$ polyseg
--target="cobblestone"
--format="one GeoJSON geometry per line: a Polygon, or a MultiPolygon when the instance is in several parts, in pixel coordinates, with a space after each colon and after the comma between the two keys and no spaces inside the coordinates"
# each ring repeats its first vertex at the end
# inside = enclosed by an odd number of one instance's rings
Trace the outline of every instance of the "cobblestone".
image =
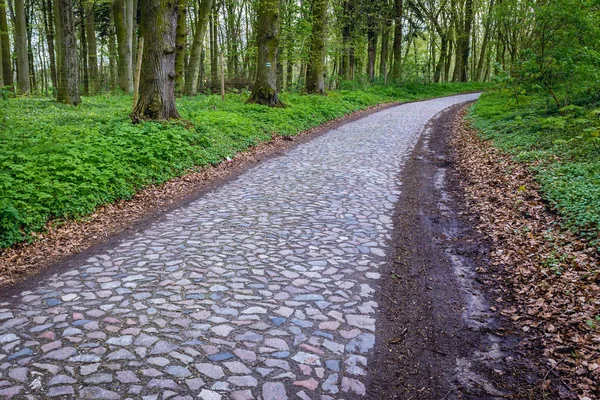
{"type": "Polygon", "coordinates": [[[392,214],[400,191],[398,177],[405,157],[413,147],[428,120],[448,106],[477,98],[474,94],[397,106],[345,125],[259,165],[230,182],[173,211],[151,225],[75,266],[48,277],[31,289],[0,300],[0,355],[2,375],[1,398],[43,398],[48,397],[92,399],[245,399],[282,400],[292,397],[307,399],[345,398],[365,395],[365,377],[369,370],[369,359],[377,337],[375,293],[380,275],[377,270],[385,263],[392,227],[392,214]]]}

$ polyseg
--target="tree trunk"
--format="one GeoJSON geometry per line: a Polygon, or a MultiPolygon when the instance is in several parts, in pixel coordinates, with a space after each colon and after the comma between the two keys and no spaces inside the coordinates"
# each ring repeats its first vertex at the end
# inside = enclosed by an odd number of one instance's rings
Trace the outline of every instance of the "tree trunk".
{"type": "Polygon", "coordinates": [[[259,0],[257,22],[257,42],[258,47],[257,68],[257,74],[255,83],[250,97],[248,102],[277,107],[283,106],[278,97],[276,85],[276,63],[279,38],[279,29],[278,25],[279,11],[279,0],[259,0]]]}
{"type": "Polygon", "coordinates": [[[139,100],[131,115],[132,122],[137,122],[144,119],[157,120],[166,120],[180,118],[175,105],[175,60],[176,34],[178,14],[178,0],[140,0],[141,10],[141,18],[140,25],[141,35],[146,43],[142,59],[139,100]]]}
{"type": "Polygon", "coordinates": [[[98,70],[97,44],[95,26],[95,20],[93,4],[90,3],[85,7],[86,15],[85,23],[88,52],[88,70],[90,94],[95,95],[99,90],[100,86],[98,70]]]}
{"type": "Polygon", "coordinates": [[[288,43],[287,51],[286,70],[286,91],[290,91],[292,90],[293,82],[293,62],[294,48],[292,43],[288,43]]]}
{"type": "Polygon", "coordinates": [[[81,19],[79,27],[80,27],[81,58],[83,70],[82,76],[83,84],[83,94],[89,96],[90,92],[89,78],[88,57],[88,53],[85,22],[84,20],[85,12],[83,6],[79,6],[79,12],[81,19]]]}
{"type": "Polygon", "coordinates": [[[483,73],[484,65],[487,59],[486,53],[488,49],[489,41],[492,31],[492,14],[495,4],[495,0],[491,0],[490,2],[488,14],[485,18],[486,19],[484,31],[484,35],[482,41],[480,54],[475,74],[475,81],[481,81],[483,77],[483,73]]]}
{"type": "Polygon", "coordinates": [[[210,61],[211,67],[211,86],[215,91],[220,85],[219,81],[218,68],[218,53],[217,24],[217,11],[216,6],[213,6],[213,9],[211,17],[211,57],[210,61]]]}
{"type": "Polygon", "coordinates": [[[45,34],[48,48],[49,61],[50,65],[50,75],[53,88],[57,88],[58,85],[57,80],[56,62],[55,55],[54,36],[53,9],[52,4],[52,0],[44,0],[44,6],[42,10],[43,14],[43,18],[45,34]]]}
{"type": "Polygon", "coordinates": [[[183,91],[184,84],[185,59],[187,43],[187,13],[186,0],[178,0],[178,17],[177,21],[176,44],[175,73],[176,73],[175,88],[176,97],[180,97],[183,91]]]}
{"type": "Polygon", "coordinates": [[[395,26],[393,48],[393,64],[392,71],[391,75],[393,79],[400,79],[402,74],[402,47],[403,33],[402,29],[403,9],[403,0],[395,0],[394,17],[395,22],[395,26]]]}
{"type": "Polygon", "coordinates": [[[325,69],[325,43],[327,15],[327,0],[312,0],[312,8],[311,12],[312,26],[311,43],[306,84],[306,91],[309,93],[325,95],[324,75],[325,69]]]}
{"type": "Polygon", "coordinates": [[[375,30],[375,26],[370,26],[367,33],[368,41],[368,54],[367,71],[370,81],[373,81],[375,77],[375,61],[376,55],[377,35],[375,30]]]}
{"type": "Polygon", "coordinates": [[[466,0],[465,7],[465,23],[464,27],[461,59],[460,82],[468,82],[469,76],[468,72],[469,68],[470,43],[471,33],[473,22],[473,0],[466,0]]]}
{"type": "Polygon", "coordinates": [[[133,92],[133,68],[132,45],[132,22],[128,16],[133,15],[133,0],[115,0],[113,4],[113,11],[114,21],[117,39],[118,55],[118,80],[119,86],[123,92],[128,93],[133,92]]]}
{"type": "Polygon", "coordinates": [[[6,13],[6,4],[7,0],[0,0],[0,49],[1,53],[3,82],[5,86],[13,86],[13,77],[11,64],[10,44],[8,27],[6,13]]]}
{"type": "Polygon", "coordinates": [[[13,86],[12,66],[10,54],[10,41],[8,35],[8,23],[6,19],[6,4],[7,0],[0,0],[0,45],[2,53],[2,75],[5,86],[13,86]]]}
{"type": "Polygon", "coordinates": [[[437,64],[435,68],[434,77],[434,83],[440,83],[442,76],[444,65],[446,59],[447,47],[447,37],[445,34],[440,37],[441,43],[440,56],[437,64]]]}
{"type": "Polygon", "coordinates": [[[29,94],[31,90],[30,84],[29,71],[28,46],[27,41],[27,32],[24,3],[24,0],[15,0],[15,50],[17,54],[17,87],[19,92],[23,94],[29,94]]]}
{"type": "Polygon", "coordinates": [[[31,92],[35,91],[37,87],[35,69],[32,41],[32,25],[31,20],[33,17],[33,10],[26,8],[25,17],[26,28],[27,34],[27,49],[29,69],[30,90],[31,92]]]}
{"type": "Polygon", "coordinates": [[[117,47],[115,38],[114,12],[112,8],[109,14],[110,14],[110,19],[108,39],[109,62],[110,76],[110,82],[109,86],[111,91],[116,91],[118,84],[118,69],[116,59],[117,61],[117,47]]]}
{"type": "Polygon", "coordinates": [[[342,60],[340,64],[340,76],[347,80],[350,80],[352,75],[351,71],[353,68],[351,59],[353,59],[354,47],[352,35],[353,35],[353,15],[354,7],[353,0],[345,0],[343,5],[342,16],[342,42],[343,50],[342,60]]]}
{"type": "Polygon", "coordinates": [[[198,81],[200,73],[202,53],[203,49],[204,41],[209,20],[213,6],[213,0],[201,0],[198,12],[198,20],[191,50],[190,58],[188,63],[188,67],[186,75],[185,84],[183,93],[188,96],[193,96],[197,94],[198,81]]]}
{"type": "Polygon", "coordinates": [[[57,96],[57,101],[68,104],[77,105],[81,102],[79,91],[78,76],[77,44],[75,36],[75,30],[72,11],[73,9],[71,0],[55,0],[54,9],[55,22],[57,35],[57,75],[58,79],[57,96]]]}
{"type": "Polygon", "coordinates": [[[390,24],[390,20],[386,19],[385,25],[383,26],[382,31],[381,49],[380,56],[380,69],[379,73],[380,77],[386,77],[386,72],[388,68],[389,48],[389,40],[390,24]]]}

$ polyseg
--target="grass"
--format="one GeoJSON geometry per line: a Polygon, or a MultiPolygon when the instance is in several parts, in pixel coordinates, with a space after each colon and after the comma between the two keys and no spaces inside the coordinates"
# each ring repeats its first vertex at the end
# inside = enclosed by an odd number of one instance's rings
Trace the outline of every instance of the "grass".
{"type": "Polygon", "coordinates": [[[572,105],[559,109],[553,106],[540,96],[521,96],[518,103],[502,91],[493,91],[483,95],[471,110],[470,117],[481,131],[484,138],[493,140],[494,145],[514,155],[515,159],[529,163],[541,186],[542,193],[554,209],[564,217],[565,226],[590,241],[596,246],[600,246],[600,121],[600,98],[587,94],[576,100],[572,105]]]}
{"type": "Polygon", "coordinates": [[[0,249],[25,240],[32,240],[32,233],[42,231],[50,219],[59,222],[71,218],[79,218],[92,212],[97,207],[117,200],[130,198],[139,190],[150,185],[160,183],[183,174],[192,167],[217,164],[227,157],[270,139],[274,135],[295,135],[302,131],[347,114],[379,103],[416,100],[476,90],[486,87],[478,84],[443,84],[439,85],[378,86],[332,92],[326,97],[284,93],[281,97],[288,107],[282,109],[272,109],[244,103],[248,94],[229,94],[223,103],[218,95],[179,99],[177,105],[182,117],[191,124],[145,122],[133,126],[128,118],[131,102],[130,96],[97,96],[83,99],[83,104],[76,108],[59,104],[50,99],[24,98],[0,100],[0,249]]]}

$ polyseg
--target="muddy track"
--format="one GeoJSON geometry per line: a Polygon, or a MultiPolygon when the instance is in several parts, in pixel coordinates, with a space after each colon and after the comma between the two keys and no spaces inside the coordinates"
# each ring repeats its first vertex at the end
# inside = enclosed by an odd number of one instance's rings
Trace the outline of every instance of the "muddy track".
{"type": "Polygon", "coordinates": [[[484,271],[487,264],[488,243],[475,231],[472,219],[464,208],[457,182],[460,178],[454,169],[452,153],[449,145],[452,123],[463,106],[455,106],[441,113],[431,121],[401,173],[402,191],[394,216],[394,248],[383,272],[379,294],[380,313],[378,317],[380,334],[375,350],[367,393],[371,399],[521,399],[564,398],[561,387],[552,386],[542,391],[544,377],[530,360],[538,356],[534,349],[524,349],[520,338],[509,321],[501,319],[490,309],[489,300],[494,298],[485,276],[475,271],[484,271]]]}

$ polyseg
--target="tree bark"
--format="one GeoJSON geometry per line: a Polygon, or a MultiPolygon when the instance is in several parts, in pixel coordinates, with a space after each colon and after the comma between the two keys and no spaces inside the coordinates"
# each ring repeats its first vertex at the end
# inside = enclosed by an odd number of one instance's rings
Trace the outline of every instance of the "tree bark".
{"type": "Polygon", "coordinates": [[[311,9],[312,28],[311,41],[306,84],[306,91],[309,93],[325,95],[324,77],[325,67],[325,43],[327,15],[327,0],[312,0],[311,9]]]}
{"type": "Polygon", "coordinates": [[[186,0],[178,0],[178,17],[177,21],[176,44],[175,71],[176,75],[175,84],[175,92],[177,97],[180,97],[183,91],[184,84],[185,61],[187,42],[187,13],[186,0]]]}
{"type": "Polygon", "coordinates": [[[118,57],[117,46],[115,38],[116,34],[115,35],[114,12],[114,8],[111,8],[110,13],[110,19],[108,37],[109,64],[110,74],[110,82],[109,86],[111,91],[116,91],[118,84],[118,72],[117,59],[118,57]]]}
{"type": "Polygon", "coordinates": [[[132,18],[128,17],[133,15],[133,0],[115,0],[113,4],[113,11],[114,21],[117,39],[118,55],[118,83],[120,88],[126,93],[132,92],[133,88],[133,67],[132,44],[132,18]]]}
{"type": "Polygon", "coordinates": [[[6,4],[7,0],[0,0],[0,49],[2,56],[2,68],[3,82],[5,86],[13,86],[13,78],[11,60],[10,48],[10,44],[7,20],[6,13],[6,4]]]}
{"type": "Polygon", "coordinates": [[[55,22],[57,35],[57,75],[58,79],[57,96],[57,101],[68,104],[77,105],[81,102],[79,91],[78,73],[77,42],[75,36],[75,29],[73,19],[73,9],[71,0],[55,0],[54,9],[55,22]]]}
{"type": "Polygon", "coordinates": [[[388,69],[389,49],[389,34],[391,25],[390,24],[390,20],[386,18],[386,20],[382,30],[381,50],[380,55],[380,69],[379,74],[381,78],[385,77],[388,69]]]}
{"type": "Polygon", "coordinates": [[[218,50],[217,27],[217,9],[213,3],[213,8],[210,20],[211,42],[211,52],[210,56],[211,74],[211,86],[213,90],[217,91],[220,85],[218,73],[218,56],[219,52],[218,50]]]}
{"type": "Polygon", "coordinates": [[[465,23],[464,27],[461,59],[460,82],[468,82],[469,78],[469,57],[471,48],[470,43],[471,34],[473,22],[473,0],[466,0],[465,5],[465,23]]]}
{"type": "Polygon", "coordinates": [[[141,35],[146,42],[142,59],[139,100],[130,117],[134,123],[143,120],[167,120],[180,118],[175,105],[175,58],[176,34],[178,14],[178,0],[140,0],[141,10],[141,18],[140,25],[141,35]]]}
{"type": "Polygon", "coordinates": [[[342,39],[343,53],[340,65],[340,76],[347,80],[351,79],[353,67],[353,59],[354,47],[352,35],[353,35],[353,20],[352,22],[354,7],[353,0],[345,0],[343,5],[342,16],[342,39]]]}
{"type": "Polygon", "coordinates": [[[395,26],[393,48],[393,64],[392,71],[391,75],[393,79],[400,79],[402,75],[402,50],[403,30],[402,22],[404,9],[403,8],[403,0],[395,0],[394,14],[395,26]]]}
{"type": "Polygon", "coordinates": [[[88,66],[89,86],[90,94],[94,95],[99,91],[100,85],[98,71],[97,42],[96,38],[94,8],[92,3],[90,3],[85,7],[86,17],[85,21],[88,56],[88,66]]]}
{"type": "Polygon", "coordinates": [[[50,75],[53,88],[57,88],[58,85],[57,80],[57,72],[55,55],[54,36],[54,29],[52,0],[44,0],[43,15],[44,28],[45,32],[48,49],[49,60],[50,66],[50,75]]]}
{"type": "Polygon", "coordinates": [[[373,81],[375,77],[375,62],[376,54],[377,36],[375,26],[370,26],[367,33],[368,45],[368,54],[367,71],[370,81],[373,81]]]}
{"type": "Polygon", "coordinates": [[[193,96],[197,94],[198,80],[199,78],[204,40],[213,4],[213,0],[201,0],[198,12],[198,19],[190,55],[183,93],[188,96],[193,96]]]}
{"type": "Polygon", "coordinates": [[[80,29],[81,56],[82,67],[83,69],[81,76],[83,83],[83,94],[89,96],[90,92],[89,78],[88,57],[88,51],[86,34],[85,19],[85,11],[83,7],[80,2],[79,12],[81,19],[79,27],[80,29]]]}
{"type": "Polygon", "coordinates": [[[31,90],[29,74],[29,62],[27,36],[26,18],[25,15],[24,0],[15,0],[15,50],[17,54],[17,85],[18,91],[22,94],[29,94],[31,90]]]}
{"type": "Polygon", "coordinates": [[[255,103],[275,107],[282,107],[283,105],[278,97],[276,85],[276,62],[279,38],[279,0],[259,0],[258,8],[257,27],[257,43],[258,47],[257,68],[257,74],[255,83],[250,97],[248,103],[255,103]]]}

